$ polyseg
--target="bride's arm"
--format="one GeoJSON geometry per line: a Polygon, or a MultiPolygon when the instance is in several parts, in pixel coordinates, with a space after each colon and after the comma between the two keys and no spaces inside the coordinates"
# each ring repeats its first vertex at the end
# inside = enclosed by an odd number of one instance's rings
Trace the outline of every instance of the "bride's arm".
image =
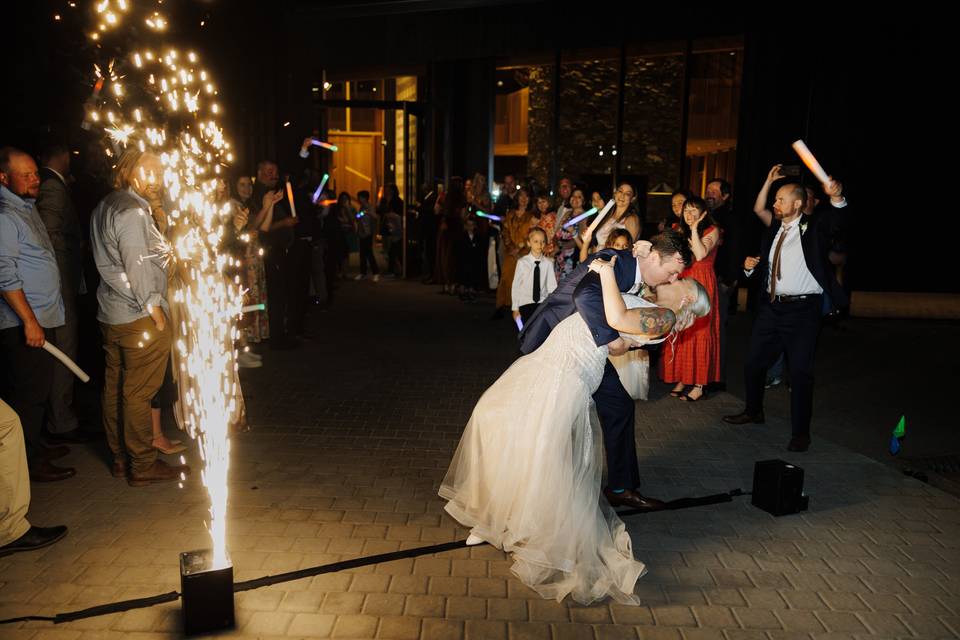
{"type": "Polygon", "coordinates": [[[612,263],[597,259],[592,262],[590,269],[599,273],[602,289],[605,316],[611,328],[624,333],[649,337],[660,337],[669,332],[676,322],[675,314],[669,309],[658,307],[645,307],[628,310],[618,287],[612,263]]]}

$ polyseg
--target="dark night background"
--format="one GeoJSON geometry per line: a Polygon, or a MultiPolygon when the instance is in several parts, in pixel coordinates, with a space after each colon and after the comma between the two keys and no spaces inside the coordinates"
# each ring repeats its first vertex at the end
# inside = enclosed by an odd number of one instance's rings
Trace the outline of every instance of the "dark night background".
{"type": "MultiPolygon", "coordinates": [[[[469,0],[377,2],[319,2],[276,0],[270,3],[184,0],[163,4],[172,17],[171,40],[196,48],[218,81],[227,115],[222,122],[240,152],[236,167],[249,172],[260,156],[274,156],[284,165],[295,152],[303,132],[282,128],[283,121],[319,121],[310,93],[322,70],[357,71],[407,67],[427,70],[426,95],[419,97],[451,111],[450,171],[456,176],[486,170],[489,131],[482,98],[491,82],[492,61],[573,46],[609,46],[666,39],[737,35],[743,38],[745,56],[734,194],[738,209],[746,216],[769,166],[778,161],[795,162],[789,143],[802,136],[829,171],[843,182],[856,215],[852,242],[850,276],[853,289],[896,291],[958,291],[951,247],[958,230],[954,202],[940,190],[951,187],[944,158],[954,139],[948,42],[937,33],[946,16],[881,14],[840,15],[834,7],[800,5],[763,14],[743,6],[593,2],[570,6],[543,2],[482,2],[469,0]]],[[[0,141],[35,152],[48,140],[65,140],[82,152],[73,173],[82,174],[86,144],[80,126],[83,102],[89,94],[93,53],[84,36],[90,6],[80,0],[73,10],[64,1],[42,1],[5,5],[5,83],[0,141]]]]}

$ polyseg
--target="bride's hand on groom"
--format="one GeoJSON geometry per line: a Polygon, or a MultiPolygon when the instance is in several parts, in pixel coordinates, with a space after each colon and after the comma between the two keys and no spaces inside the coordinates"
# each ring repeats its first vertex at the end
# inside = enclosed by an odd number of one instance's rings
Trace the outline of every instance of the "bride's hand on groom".
{"type": "Polygon", "coordinates": [[[696,317],[692,311],[688,310],[682,310],[678,315],[674,327],[674,331],[679,332],[688,328],[693,324],[696,319],[696,317]]]}
{"type": "Polygon", "coordinates": [[[594,259],[589,265],[588,269],[596,273],[600,273],[604,268],[612,268],[615,264],[617,256],[613,255],[610,260],[606,260],[599,258],[594,259]]]}
{"type": "Polygon", "coordinates": [[[652,242],[641,240],[636,242],[633,246],[632,250],[634,258],[646,258],[649,254],[652,247],[652,242]]]}

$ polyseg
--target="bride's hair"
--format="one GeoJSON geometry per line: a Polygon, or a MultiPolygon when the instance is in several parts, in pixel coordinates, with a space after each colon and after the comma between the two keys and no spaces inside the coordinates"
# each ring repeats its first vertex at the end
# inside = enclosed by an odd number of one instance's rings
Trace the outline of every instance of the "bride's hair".
{"type": "Polygon", "coordinates": [[[711,310],[711,304],[708,293],[704,286],[696,280],[692,278],[688,280],[694,288],[696,292],[696,296],[692,302],[686,306],[697,318],[703,317],[709,314],[711,310]]]}

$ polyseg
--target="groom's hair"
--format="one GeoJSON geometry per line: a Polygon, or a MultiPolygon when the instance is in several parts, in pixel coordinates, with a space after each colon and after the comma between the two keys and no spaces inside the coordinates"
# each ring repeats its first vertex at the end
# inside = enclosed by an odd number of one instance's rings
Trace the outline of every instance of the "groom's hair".
{"type": "Polygon", "coordinates": [[[673,230],[666,230],[661,233],[651,238],[652,250],[656,252],[660,255],[661,261],[665,258],[678,254],[681,261],[688,266],[692,263],[693,259],[692,253],[688,241],[681,232],[673,230]]]}

